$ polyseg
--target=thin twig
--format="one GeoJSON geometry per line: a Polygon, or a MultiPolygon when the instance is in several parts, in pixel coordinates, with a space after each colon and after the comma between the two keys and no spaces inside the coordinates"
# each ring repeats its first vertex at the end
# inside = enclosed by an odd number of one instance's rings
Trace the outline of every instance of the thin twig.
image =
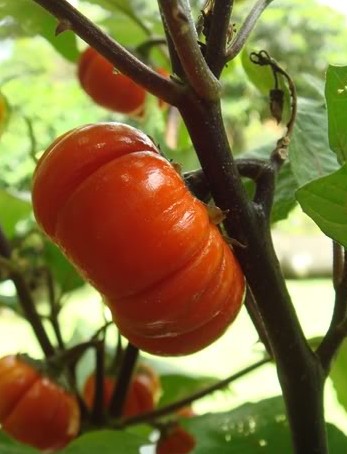
{"type": "Polygon", "coordinates": [[[111,361],[109,369],[112,375],[117,375],[123,358],[124,352],[122,343],[122,339],[121,335],[118,330],[117,335],[117,343],[114,354],[111,361]]]}
{"type": "MultiPolygon", "coordinates": [[[[150,52],[155,47],[161,46],[159,47],[167,46],[167,40],[163,37],[151,37],[144,41],[134,49],[134,53],[145,60],[143,61],[145,62],[148,60],[150,52]]],[[[168,55],[166,51],[165,55],[168,60],[168,55]]]]}
{"type": "Polygon", "coordinates": [[[235,161],[239,172],[241,176],[249,178],[253,180],[256,186],[256,188],[253,200],[256,206],[261,207],[261,214],[258,209],[258,214],[260,214],[268,220],[270,216],[273,201],[275,186],[275,172],[274,167],[270,161],[255,159],[239,159],[235,161]]]}
{"type": "Polygon", "coordinates": [[[212,12],[211,22],[209,28],[209,33],[207,38],[205,54],[206,61],[212,71],[218,78],[225,64],[225,54],[228,41],[228,35],[230,24],[230,18],[234,1],[234,0],[217,1],[214,2],[214,6],[212,12]]]}
{"type": "Polygon", "coordinates": [[[55,350],[47,334],[40,317],[36,310],[35,304],[30,291],[23,275],[15,265],[7,258],[0,255],[0,267],[5,269],[9,273],[9,277],[12,281],[16,289],[20,304],[27,320],[30,324],[41,347],[46,357],[54,356],[55,350]]]}
{"type": "Polygon", "coordinates": [[[60,309],[60,305],[57,298],[56,299],[53,276],[50,269],[45,266],[44,270],[46,277],[47,290],[48,294],[48,298],[50,309],[50,314],[49,319],[52,325],[58,344],[58,345],[61,350],[65,350],[65,345],[62,334],[58,318],[59,313],[60,309]]]}
{"type": "Polygon", "coordinates": [[[28,117],[23,115],[23,119],[27,126],[28,131],[28,135],[30,142],[30,146],[29,153],[34,163],[38,163],[38,158],[36,157],[37,147],[37,142],[32,120],[28,117]]]}
{"type": "Polygon", "coordinates": [[[258,334],[260,339],[264,346],[270,358],[273,358],[273,354],[272,352],[270,343],[264,322],[262,318],[250,288],[247,286],[245,299],[244,303],[246,307],[248,313],[258,334]]]}
{"type": "Polygon", "coordinates": [[[134,368],[138,357],[139,351],[136,347],[129,343],[126,349],[117,378],[116,385],[110,402],[109,409],[109,413],[111,417],[118,418],[121,416],[124,405],[127,395],[128,387],[130,383],[134,368]]]}
{"type": "Polygon", "coordinates": [[[228,61],[234,59],[244,47],[245,43],[250,35],[262,13],[266,8],[273,0],[257,0],[243,23],[234,40],[229,47],[226,52],[226,60],[228,61]]]}
{"type": "Polygon", "coordinates": [[[133,425],[142,422],[152,421],[153,420],[174,412],[190,404],[195,401],[204,397],[216,391],[224,388],[234,381],[251,372],[265,364],[269,363],[272,359],[268,358],[264,358],[232,375],[214,384],[204,388],[186,397],[164,407],[156,409],[156,410],[138,415],[133,417],[126,418],[121,421],[121,426],[123,427],[133,425]]]}
{"type": "Polygon", "coordinates": [[[105,415],[104,408],[104,392],[105,366],[104,362],[105,356],[104,347],[104,342],[103,340],[96,343],[95,348],[96,363],[95,380],[95,390],[92,408],[91,415],[91,422],[97,425],[103,424],[105,415]]]}
{"type": "Polygon", "coordinates": [[[93,335],[91,339],[94,340],[98,339],[100,335],[104,336],[109,326],[115,325],[113,321],[107,321],[99,328],[96,331],[93,335]]]}
{"type": "MultiPolygon", "coordinates": [[[[290,140],[294,128],[297,112],[297,96],[295,84],[288,73],[265,51],[261,50],[260,52],[252,52],[250,56],[252,62],[262,66],[270,66],[272,70],[274,78],[274,89],[270,91],[270,101],[272,92],[284,94],[278,87],[278,74],[284,77],[287,84],[291,99],[290,108],[290,115],[286,125],[286,130],[284,135],[278,140],[275,148],[271,153],[268,161],[264,161],[257,159],[243,161],[239,159],[238,168],[241,175],[251,178],[256,184],[256,190],[254,198],[254,203],[262,209],[257,211],[260,219],[265,215],[265,219],[269,220],[275,191],[276,177],[282,166],[287,159],[290,140]]],[[[279,111],[273,113],[278,114],[277,121],[282,115],[282,105],[279,105],[279,111]]]]}

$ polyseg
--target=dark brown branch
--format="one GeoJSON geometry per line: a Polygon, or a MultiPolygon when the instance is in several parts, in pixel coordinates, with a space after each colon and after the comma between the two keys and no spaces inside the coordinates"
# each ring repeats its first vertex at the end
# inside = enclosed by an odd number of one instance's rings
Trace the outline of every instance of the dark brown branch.
{"type": "Polygon", "coordinates": [[[97,425],[101,425],[105,419],[104,404],[104,380],[105,376],[104,351],[104,341],[99,341],[95,346],[96,367],[95,376],[95,390],[92,409],[91,416],[91,422],[97,425]]]}
{"type": "Polygon", "coordinates": [[[45,267],[44,272],[46,276],[46,281],[48,297],[48,300],[50,308],[50,312],[49,319],[51,323],[57,340],[58,346],[61,350],[65,350],[65,344],[63,339],[59,322],[58,317],[60,310],[60,304],[56,296],[53,277],[50,269],[45,267]]]}
{"type": "Polygon", "coordinates": [[[241,176],[249,178],[253,180],[256,186],[255,194],[253,199],[256,208],[259,208],[266,220],[269,220],[270,215],[273,202],[273,198],[275,189],[275,169],[271,162],[258,159],[239,159],[235,160],[238,170],[241,176]]]}
{"type": "Polygon", "coordinates": [[[172,39],[169,31],[165,21],[164,15],[159,3],[159,8],[166,38],[168,49],[169,54],[171,63],[172,73],[182,79],[184,79],[184,72],[178,55],[176,51],[175,46],[172,39]]]}
{"type": "Polygon", "coordinates": [[[117,344],[111,361],[109,369],[111,373],[112,374],[117,375],[119,369],[122,362],[124,352],[122,343],[122,339],[121,335],[118,330],[117,335],[117,344]]]}
{"type": "Polygon", "coordinates": [[[235,0],[231,0],[220,1],[216,0],[214,5],[208,37],[206,45],[205,56],[208,66],[218,79],[225,64],[225,55],[228,39],[228,35],[230,24],[230,18],[234,1],[235,0]]]}
{"type": "Polygon", "coordinates": [[[69,28],[106,58],[122,73],[128,76],[151,93],[170,104],[175,105],[180,95],[180,87],[171,80],[159,74],[147,66],[128,51],[99,28],[65,0],[33,0],[53,15],[60,21],[69,24],[69,28]]]}
{"type": "Polygon", "coordinates": [[[322,398],[324,379],[324,373],[316,357],[311,350],[305,338],[289,295],[274,249],[264,213],[256,209],[244,190],[235,161],[232,156],[224,126],[219,105],[203,104],[191,94],[179,108],[186,124],[216,205],[228,213],[224,225],[227,235],[246,247],[239,247],[236,242],[234,249],[256,301],[267,331],[276,363],[293,436],[293,442],[297,453],[304,454],[318,453],[323,454],[327,453],[327,446],[322,398]],[[302,400],[306,402],[305,409],[300,408],[302,400]]]}
{"type": "Polygon", "coordinates": [[[89,423],[91,417],[90,412],[83,398],[77,385],[76,374],[76,366],[78,362],[88,349],[93,348],[97,349],[100,346],[96,340],[83,342],[74,346],[69,349],[67,349],[56,352],[54,356],[49,357],[47,362],[48,368],[53,368],[57,374],[57,371],[66,370],[68,382],[77,399],[79,406],[83,423],[85,422],[89,423]]]}
{"type": "Polygon", "coordinates": [[[125,351],[124,355],[117,378],[115,389],[110,402],[109,409],[109,413],[111,417],[117,418],[121,417],[122,412],[127,394],[128,387],[130,383],[134,368],[138,357],[139,351],[136,347],[129,343],[125,351]]]}
{"type": "Polygon", "coordinates": [[[257,0],[250,12],[243,23],[234,40],[231,44],[227,50],[226,55],[227,61],[234,59],[239,53],[243,48],[247,40],[255,26],[258,20],[262,13],[266,8],[273,0],[257,0]]]}
{"type": "MultiPolygon", "coordinates": [[[[134,54],[144,59],[144,63],[148,60],[149,56],[150,53],[153,48],[158,47],[167,46],[167,40],[163,37],[150,37],[139,45],[134,49],[134,54]]],[[[167,50],[165,54],[167,58],[168,58],[167,50]]]]}
{"type": "MultiPolygon", "coordinates": [[[[250,179],[256,183],[256,192],[254,202],[260,205],[269,213],[271,208],[272,198],[267,195],[268,191],[272,194],[274,187],[274,175],[275,171],[269,161],[257,159],[235,159],[235,163],[239,173],[242,176],[250,179]]],[[[210,188],[205,175],[201,168],[196,170],[187,172],[182,175],[189,189],[196,197],[206,203],[207,203],[211,196],[210,188]]]]}
{"type": "Polygon", "coordinates": [[[206,100],[214,100],[219,99],[221,90],[219,82],[215,77],[209,68],[204,58],[198,43],[198,38],[187,0],[158,0],[167,27],[184,71],[185,76],[193,90],[202,98],[206,100]]]}
{"type": "Polygon", "coordinates": [[[192,393],[188,396],[164,407],[155,410],[151,412],[143,413],[134,417],[126,418],[121,421],[121,426],[123,427],[136,424],[142,422],[151,421],[174,412],[190,404],[195,401],[204,397],[218,390],[220,390],[226,387],[233,382],[245,375],[270,362],[271,358],[264,358],[232,375],[214,384],[204,388],[194,393],[192,393]]]}

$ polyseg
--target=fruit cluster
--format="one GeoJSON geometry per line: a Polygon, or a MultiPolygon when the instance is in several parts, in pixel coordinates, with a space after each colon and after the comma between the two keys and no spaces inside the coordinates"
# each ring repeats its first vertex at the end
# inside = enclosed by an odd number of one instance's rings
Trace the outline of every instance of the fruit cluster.
{"type": "MultiPolygon", "coordinates": [[[[80,411],[77,399],[73,393],[65,389],[52,378],[40,371],[33,362],[26,358],[18,355],[9,355],[0,359],[0,423],[3,430],[15,439],[45,452],[55,452],[61,449],[80,433],[80,411]]],[[[161,390],[159,377],[152,368],[144,364],[139,364],[129,386],[127,395],[121,417],[130,417],[153,410],[158,400],[161,390]]],[[[174,430],[170,428],[164,432],[157,445],[157,453],[165,454],[176,453],[189,453],[195,442],[194,438],[178,425],[174,430]],[[172,446],[179,447],[180,451],[170,450],[172,446]]],[[[95,392],[95,375],[91,374],[84,383],[83,397],[88,408],[92,409],[95,392]]],[[[116,381],[113,377],[105,376],[104,381],[103,409],[106,412],[111,400],[116,381]]]]}
{"type": "MultiPolygon", "coordinates": [[[[161,386],[159,377],[152,368],[144,364],[139,364],[133,378],[130,383],[127,396],[124,405],[122,413],[122,417],[130,417],[154,410],[159,396],[161,392],[161,386]]],[[[178,422],[164,426],[156,445],[156,454],[187,454],[191,452],[197,443],[194,436],[187,432],[178,422]]],[[[91,374],[87,379],[84,386],[83,396],[89,408],[92,407],[95,394],[95,375],[91,374]]],[[[109,406],[116,382],[113,377],[105,377],[103,385],[103,404],[105,409],[109,406]]],[[[182,417],[192,417],[194,414],[190,406],[183,408],[177,412],[177,416],[182,417]]]]}

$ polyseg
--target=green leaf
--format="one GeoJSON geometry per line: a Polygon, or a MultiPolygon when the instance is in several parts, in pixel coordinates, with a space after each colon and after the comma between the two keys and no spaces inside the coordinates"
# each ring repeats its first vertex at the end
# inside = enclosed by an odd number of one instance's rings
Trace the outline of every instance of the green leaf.
{"type": "Polygon", "coordinates": [[[44,247],[44,254],[45,260],[50,269],[52,273],[54,278],[59,284],[63,293],[71,291],[85,284],[85,282],[72,265],[65,257],[62,253],[52,242],[46,241],[44,247]]]}
{"type": "MultiPolygon", "coordinates": [[[[229,412],[210,414],[181,421],[183,425],[190,433],[196,437],[197,445],[194,454],[208,454],[212,453],[225,454],[249,454],[264,453],[268,454],[291,453],[292,449],[289,427],[286,420],[283,400],[280,396],[263,400],[257,403],[248,403],[229,412]]],[[[327,424],[328,435],[331,452],[338,453],[347,453],[347,437],[333,425],[327,424]]]]}
{"type": "Polygon", "coordinates": [[[289,157],[292,170],[295,177],[300,186],[305,184],[310,181],[331,173],[339,168],[336,156],[330,149],[328,141],[327,122],[327,115],[324,103],[306,99],[300,99],[298,105],[298,113],[289,149],[289,157]]]}
{"type": "Polygon", "coordinates": [[[293,174],[290,164],[287,161],[282,167],[277,175],[275,192],[274,197],[274,201],[271,213],[271,223],[273,223],[286,219],[288,215],[296,205],[295,192],[298,188],[298,184],[293,174]]]}
{"type": "Polygon", "coordinates": [[[347,247],[347,163],[341,169],[329,175],[311,182],[299,189],[296,193],[296,197],[302,208],[305,213],[312,218],[322,231],[329,237],[347,247]]]}
{"type": "Polygon", "coordinates": [[[56,36],[55,31],[58,21],[41,7],[31,0],[3,0],[1,4],[0,13],[0,21],[3,20],[5,24],[9,23],[16,26],[11,28],[15,36],[34,36],[39,34],[49,41],[52,46],[65,58],[71,61],[76,61],[79,54],[77,47],[77,41],[74,32],[67,31],[56,36]]]}
{"type": "Polygon", "coordinates": [[[138,454],[141,446],[150,444],[148,439],[130,431],[121,431],[102,430],[98,431],[90,432],[75,440],[66,448],[60,454],[89,454],[93,453],[112,454],[119,453],[134,454],[138,454]]]}
{"type": "Polygon", "coordinates": [[[344,163],[347,158],[347,85],[347,66],[335,66],[329,65],[326,75],[326,80],[325,93],[327,105],[328,117],[328,131],[330,147],[336,154],[340,163],[344,163]]]}
{"type": "Polygon", "coordinates": [[[164,406],[177,400],[186,397],[190,394],[202,389],[203,388],[217,382],[218,380],[217,378],[207,377],[200,377],[202,376],[195,377],[186,375],[176,374],[169,374],[165,375],[161,375],[160,377],[162,389],[163,393],[158,404],[160,406],[164,406]]]}
{"type": "Polygon", "coordinates": [[[347,340],[345,340],[339,350],[336,358],[332,366],[330,373],[330,377],[332,380],[333,385],[335,389],[337,398],[339,402],[344,408],[347,412],[347,340]]]}
{"type": "Polygon", "coordinates": [[[17,195],[9,192],[5,190],[0,190],[0,202],[1,224],[6,236],[13,237],[15,233],[15,228],[18,222],[22,220],[26,219],[30,216],[31,212],[31,205],[29,201],[25,199],[22,195],[17,195]]]}
{"type": "Polygon", "coordinates": [[[7,454],[39,454],[39,451],[27,445],[21,444],[9,437],[4,432],[0,430],[0,453],[7,454]]]}

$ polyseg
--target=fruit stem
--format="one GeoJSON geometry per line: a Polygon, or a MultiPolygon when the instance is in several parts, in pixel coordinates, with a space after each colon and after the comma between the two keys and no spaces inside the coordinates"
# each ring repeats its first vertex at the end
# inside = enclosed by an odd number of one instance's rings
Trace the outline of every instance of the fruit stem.
{"type": "Polygon", "coordinates": [[[136,364],[139,352],[138,348],[129,343],[128,344],[117,376],[116,385],[110,402],[109,409],[109,416],[116,418],[121,418],[122,412],[127,395],[128,388],[131,381],[132,376],[134,368],[136,364]]]}
{"type": "Polygon", "coordinates": [[[105,367],[104,361],[105,355],[105,351],[104,340],[98,341],[95,345],[96,366],[95,383],[95,391],[91,415],[91,422],[97,425],[101,425],[104,421],[104,389],[105,367]]]}
{"type": "Polygon", "coordinates": [[[16,289],[19,301],[22,309],[35,334],[36,338],[42,349],[46,357],[49,358],[55,354],[55,350],[47,334],[37,310],[31,293],[23,275],[15,264],[11,263],[11,246],[2,228],[0,226],[0,268],[4,268],[8,273],[16,289]]]}
{"type": "Polygon", "coordinates": [[[231,43],[226,52],[226,61],[229,61],[235,58],[243,48],[252,31],[257,23],[259,18],[263,12],[266,8],[273,0],[257,0],[246,18],[243,22],[235,38],[231,43]]]}

